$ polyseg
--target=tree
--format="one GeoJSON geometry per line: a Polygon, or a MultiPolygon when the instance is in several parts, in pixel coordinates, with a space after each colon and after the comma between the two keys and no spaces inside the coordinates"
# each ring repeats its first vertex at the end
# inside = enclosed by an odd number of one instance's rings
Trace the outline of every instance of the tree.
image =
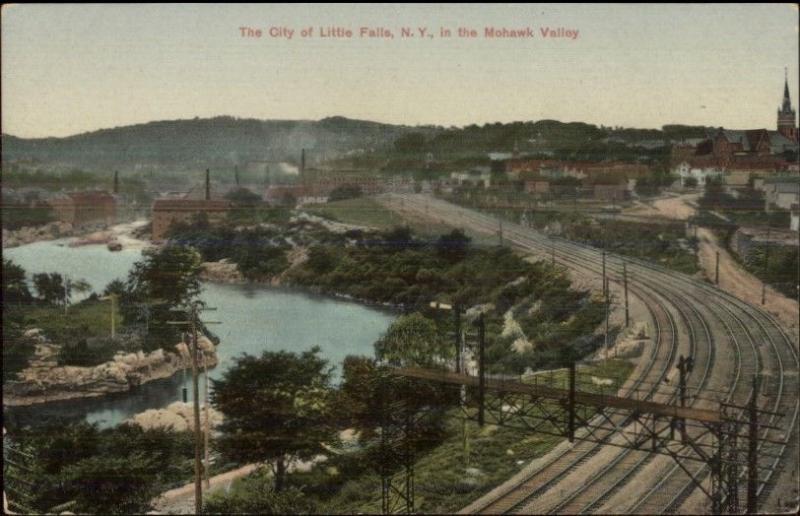
{"type": "Polygon", "coordinates": [[[126,293],[121,299],[120,310],[127,323],[144,323],[148,329],[144,350],[149,351],[165,345],[172,345],[180,339],[179,331],[176,326],[167,324],[169,320],[186,320],[185,306],[197,298],[201,290],[200,284],[201,258],[198,252],[190,247],[170,245],[159,250],[145,251],[143,260],[135,263],[129,274],[126,285],[126,293]]]}
{"type": "Polygon", "coordinates": [[[698,186],[698,181],[696,178],[692,177],[687,177],[684,181],[684,186],[688,188],[694,188],[698,186]]]}
{"type": "Polygon", "coordinates": [[[444,341],[438,333],[434,322],[418,313],[400,316],[389,328],[384,336],[375,343],[376,356],[380,360],[386,361],[391,365],[406,367],[442,367],[447,360],[451,360],[454,355],[452,343],[444,341]]]}
{"type": "Polygon", "coordinates": [[[63,474],[68,491],[74,492],[74,498],[81,512],[89,512],[103,514],[118,514],[143,513],[150,509],[150,501],[159,492],[152,479],[154,470],[158,468],[145,453],[138,453],[125,457],[94,456],[64,468],[63,474]]]}
{"type": "Polygon", "coordinates": [[[47,304],[54,305],[59,305],[67,303],[71,296],[71,289],[69,283],[65,281],[62,275],[58,273],[38,273],[33,276],[33,280],[34,286],[41,301],[47,304]]]}
{"type": "Polygon", "coordinates": [[[341,185],[332,190],[328,198],[328,200],[332,202],[335,201],[351,199],[357,198],[362,196],[363,194],[361,187],[357,185],[341,185]]]}
{"type": "Polygon", "coordinates": [[[27,304],[33,299],[26,280],[26,273],[24,269],[10,260],[4,258],[3,262],[2,279],[2,296],[4,307],[8,305],[16,305],[27,304]]]}
{"type": "Polygon", "coordinates": [[[331,371],[327,362],[319,356],[320,348],[315,347],[300,354],[283,351],[265,352],[259,357],[244,355],[236,360],[235,365],[219,380],[213,380],[212,403],[225,415],[219,446],[225,454],[235,460],[252,462],[267,461],[271,463],[275,476],[275,492],[283,491],[287,465],[294,459],[308,459],[325,451],[322,443],[334,439],[335,434],[331,421],[332,408],[331,371]]]}
{"type": "Polygon", "coordinates": [[[337,258],[335,252],[328,247],[323,245],[317,245],[310,248],[309,251],[308,265],[315,273],[320,274],[331,272],[336,268],[337,262],[337,258]]]}
{"type": "Polygon", "coordinates": [[[234,190],[225,195],[225,198],[233,202],[234,205],[244,207],[253,207],[261,203],[261,197],[247,188],[242,187],[234,190]]]}
{"type": "Polygon", "coordinates": [[[463,231],[459,229],[454,229],[449,234],[440,236],[437,242],[437,251],[439,255],[451,263],[455,263],[462,260],[466,257],[471,239],[465,235],[463,231]]]}
{"type": "Polygon", "coordinates": [[[159,300],[173,307],[183,306],[198,296],[201,290],[199,276],[201,269],[201,257],[193,248],[175,245],[171,245],[156,251],[144,251],[144,260],[134,264],[128,278],[128,290],[138,296],[150,301],[159,300]]]}
{"type": "Polygon", "coordinates": [[[257,471],[251,475],[235,482],[227,492],[214,493],[206,499],[203,508],[203,514],[260,514],[264,515],[283,514],[313,514],[318,512],[315,502],[299,489],[294,487],[290,487],[279,492],[274,489],[272,480],[268,478],[267,471],[257,471]]]}
{"type": "Polygon", "coordinates": [[[395,140],[394,145],[396,150],[401,153],[414,153],[422,151],[425,145],[425,136],[421,133],[413,132],[405,135],[401,136],[395,140]]]}

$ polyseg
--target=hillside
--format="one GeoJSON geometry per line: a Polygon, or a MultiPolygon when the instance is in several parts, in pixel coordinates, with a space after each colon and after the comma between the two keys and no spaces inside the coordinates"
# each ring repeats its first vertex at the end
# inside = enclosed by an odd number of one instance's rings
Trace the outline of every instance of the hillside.
{"type": "Polygon", "coordinates": [[[224,116],[205,119],[160,121],[100,130],[62,138],[24,139],[9,135],[2,135],[3,163],[29,163],[31,168],[78,168],[86,170],[106,170],[111,167],[123,170],[178,170],[212,167],[229,168],[259,161],[285,161],[298,163],[301,149],[306,148],[309,165],[341,157],[354,164],[360,163],[383,167],[387,159],[420,161],[430,153],[436,160],[485,159],[488,151],[511,151],[516,147],[523,153],[569,159],[645,161],[658,161],[667,156],[669,143],[704,134],[704,128],[687,126],[665,126],[662,130],[600,127],[578,122],[567,123],[551,120],[471,125],[462,128],[425,126],[411,127],[337,117],[326,118],[318,121],[298,120],[257,120],[224,116]]]}
{"type": "Polygon", "coordinates": [[[309,159],[316,161],[360,150],[377,150],[392,145],[397,137],[410,131],[408,127],[335,117],[314,121],[257,120],[228,117],[204,119],[161,121],[95,131],[63,138],[24,139],[8,135],[2,135],[3,162],[31,161],[49,165],[72,166],[91,170],[113,166],[125,169],[145,166],[186,168],[224,166],[264,160],[297,162],[302,148],[308,149],[309,159]]]}

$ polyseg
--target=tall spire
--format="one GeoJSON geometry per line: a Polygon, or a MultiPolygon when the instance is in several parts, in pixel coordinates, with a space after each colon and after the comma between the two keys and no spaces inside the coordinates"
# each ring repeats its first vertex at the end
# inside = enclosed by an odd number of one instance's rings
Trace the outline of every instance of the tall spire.
{"type": "Polygon", "coordinates": [[[781,108],[782,112],[787,113],[791,112],[791,104],[789,91],[788,84],[788,70],[785,66],[785,84],[782,104],[781,108]]]}

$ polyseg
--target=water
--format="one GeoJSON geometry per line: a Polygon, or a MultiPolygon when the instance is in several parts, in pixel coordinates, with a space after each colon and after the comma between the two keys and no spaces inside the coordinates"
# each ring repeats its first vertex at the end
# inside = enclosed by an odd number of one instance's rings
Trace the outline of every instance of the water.
{"type": "MultiPolygon", "coordinates": [[[[319,345],[322,354],[332,365],[339,366],[344,357],[351,354],[372,355],[374,343],[394,319],[393,315],[351,302],[263,286],[204,283],[201,299],[217,310],[204,313],[202,319],[222,323],[208,327],[222,339],[217,349],[219,365],[208,373],[211,379],[218,379],[243,352],[258,356],[264,350],[302,351],[319,345]]],[[[183,386],[192,397],[191,374],[185,371],[167,379],[146,383],[133,392],[106,396],[101,398],[65,401],[4,410],[6,417],[31,421],[44,415],[85,419],[102,427],[114,425],[146,409],[163,407],[182,398],[183,386]]],[[[112,253],[101,245],[71,248],[66,245],[67,240],[36,243],[5,250],[3,255],[23,267],[29,275],[40,272],[58,272],[68,275],[72,280],[85,279],[97,293],[114,279],[126,277],[129,269],[141,256],[141,250],[129,249],[112,253]]]]}

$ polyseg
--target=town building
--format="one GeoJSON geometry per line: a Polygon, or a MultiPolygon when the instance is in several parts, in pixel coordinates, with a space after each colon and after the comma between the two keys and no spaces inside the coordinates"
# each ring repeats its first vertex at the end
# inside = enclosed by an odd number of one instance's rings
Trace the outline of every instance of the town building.
{"type": "Polygon", "coordinates": [[[629,198],[628,183],[616,183],[596,183],[592,185],[593,198],[596,200],[608,202],[620,202],[629,198]]]}
{"type": "Polygon", "coordinates": [[[545,178],[532,178],[524,180],[524,191],[529,194],[536,195],[547,195],[550,191],[550,180],[545,178]]]}
{"type": "Polygon", "coordinates": [[[112,225],[116,222],[117,200],[111,193],[103,191],[81,191],[58,194],[46,200],[50,206],[57,220],[77,226],[96,224],[112,225]]]}
{"type": "Polygon", "coordinates": [[[767,211],[776,208],[787,210],[791,210],[794,205],[800,204],[800,176],[784,176],[765,179],[761,187],[764,191],[765,205],[767,211]]]}
{"type": "Polygon", "coordinates": [[[487,188],[491,186],[491,172],[489,167],[476,167],[476,168],[463,172],[452,172],[450,176],[451,182],[458,186],[477,186],[487,188]]]}

